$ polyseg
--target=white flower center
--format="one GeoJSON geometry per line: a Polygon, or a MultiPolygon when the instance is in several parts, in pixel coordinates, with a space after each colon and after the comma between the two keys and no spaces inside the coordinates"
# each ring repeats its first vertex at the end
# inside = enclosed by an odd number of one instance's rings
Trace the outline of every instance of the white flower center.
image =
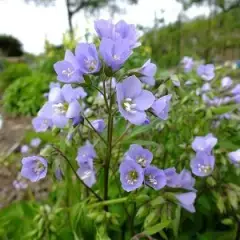
{"type": "Polygon", "coordinates": [[[70,68],[68,68],[64,70],[63,69],[62,74],[67,76],[68,78],[72,76],[74,73],[76,71],[70,68]]]}
{"type": "Polygon", "coordinates": [[[92,172],[91,170],[86,170],[88,171],[85,171],[83,175],[81,177],[82,180],[86,180],[87,179],[91,176],[92,172]]]}
{"type": "Polygon", "coordinates": [[[132,114],[136,113],[136,109],[135,111],[136,105],[131,98],[128,98],[124,99],[124,100],[122,104],[124,109],[128,112],[132,113],[132,114]]]}
{"type": "Polygon", "coordinates": [[[142,167],[146,167],[146,162],[147,162],[145,158],[141,157],[138,157],[137,159],[137,163],[139,163],[142,167]]]}
{"type": "Polygon", "coordinates": [[[113,58],[115,61],[120,60],[120,57],[118,55],[114,54],[113,57],[113,58]]]}
{"type": "Polygon", "coordinates": [[[54,104],[53,107],[54,113],[58,115],[63,115],[67,112],[68,106],[68,104],[64,103],[66,104],[60,103],[56,103],[58,104],[54,104]]]}
{"type": "Polygon", "coordinates": [[[90,72],[94,71],[96,69],[97,65],[97,61],[95,59],[91,60],[87,59],[85,61],[86,66],[90,72]]]}
{"type": "Polygon", "coordinates": [[[38,161],[35,165],[33,169],[34,173],[38,175],[40,175],[45,169],[45,167],[42,162],[38,161]]]}
{"type": "Polygon", "coordinates": [[[155,184],[156,186],[158,182],[157,181],[155,177],[156,176],[149,175],[145,177],[146,179],[150,184],[155,186],[155,184]]]}
{"type": "Polygon", "coordinates": [[[126,176],[127,184],[132,185],[134,185],[138,180],[138,173],[134,170],[133,170],[129,172],[128,173],[126,176]]]}
{"type": "Polygon", "coordinates": [[[211,172],[212,169],[210,165],[205,165],[199,164],[197,165],[199,172],[207,174],[207,173],[211,172]]]}

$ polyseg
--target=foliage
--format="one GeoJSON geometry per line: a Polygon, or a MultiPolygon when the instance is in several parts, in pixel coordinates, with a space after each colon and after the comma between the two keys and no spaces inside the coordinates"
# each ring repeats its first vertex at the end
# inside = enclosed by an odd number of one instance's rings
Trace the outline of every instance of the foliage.
{"type": "Polygon", "coordinates": [[[19,40],[13,37],[14,36],[6,35],[0,35],[0,55],[6,56],[9,57],[13,57],[22,56],[23,54],[22,45],[19,40]]]}
{"type": "Polygon", "coordinates": [[[21,115],[34,116],[40,108],[43,103],[45,98],[43,94],[47,92],[49,84],[53,79],[51,75],[44,73],[35,71],[31,75],[27,76],[23,76],[19,78],[12,84],[8,87],[4,93],[3,98],[3,106],[5,111],[13,115],[21,115]]]}
{"type": "Polygon", "coordinates": [[[31,70],[29,68],[27,64],[23,63],[11,63],[9,64],[4,64],[2,73],[1,71],[0,74],[0,90],[2,93],[5,89],[7,87],[11,84],[18,78],[30,75],[31,74],[31,70]]]}
{"type": "Polygon", "coordinates": [[[225,13],[221,13],[211,19],[199,18],[190,22],[182,23],[178,22],[159,29],[153,29],[144,35],[143,40],[143,45],[149,46],[152,50],[152,58],[160,67],[165,68],[177,65],[182,57],[185,55],[192,56],[198,59],[206,59],[208,62],[230,60],[228,59],[235,60],[239,57],[238,51],[240,44],[239,38],[240,8],[238,8],[225,13]]]}

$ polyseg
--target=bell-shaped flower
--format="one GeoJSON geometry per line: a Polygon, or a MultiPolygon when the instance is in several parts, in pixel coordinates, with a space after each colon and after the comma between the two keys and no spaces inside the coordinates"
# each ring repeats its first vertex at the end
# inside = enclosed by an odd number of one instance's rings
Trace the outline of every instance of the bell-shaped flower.
{"type": "Polygon", "coordinates": [[[144,183],[149,186],[156,190],[160,190],[161,189],[165,186],[167,182],[165,174],[163,170],[156,168],[158,167],[152,166],[148,166],[148,167],[144,169],[144,183]]]}

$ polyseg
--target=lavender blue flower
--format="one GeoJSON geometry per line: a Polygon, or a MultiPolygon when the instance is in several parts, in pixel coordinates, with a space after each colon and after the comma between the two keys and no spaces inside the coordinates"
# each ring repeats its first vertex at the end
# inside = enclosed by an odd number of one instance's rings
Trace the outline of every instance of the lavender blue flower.
{"type": "Polygon", "coordinates": [[[101,63],[99,59],[97,50],[95,45],[94,44],[84,43],[79,43],[76,48],[75,53],[80,70],[83,74],[86,74],[95,73],[99,71],[101,67],[101,63]]]}
{"type": "Polygon", "coordinates": [[[214,168],[215,162],[215,158],[207,153],[203,151],[199,151],[201,152],[197,152],[195,157],[192,159],[190,164],[193,174],[197,176],[202,177],[209,176],[212,172],[214,168]]]}
{"type": "Polygon", "coordinates": [[[214,72],[215,68],[213,64],[208,64],[204,65],[200,65],[197,70],[197,74],[204,80],[206,81],[210,81],[215,77],[215,73],[214,72]]]}
{"type": "Polygon", "coordinates": [[[62,128],[66,125],[69,119],[72,119],[80,116],[81,107],[78,101],[77,102],[78,95],[76,90],[72,88],[70,84],[65,84],[61,89],[59,88],[52,88],[50,91],[49,96],[49,100],[42,108],[38,114],[40,116],[51,119],[53,124],[57,127],[62,128]]]}
{"type": "Polygon", "coordinates": [[[96,176],[94,169],[92,169],[88,167],[80,167],[77,171],[77,173],[79,176],[84,182],[88,187],[92,187],[96,182],[96,178],[95,174],[96,176]]]}
{"type": "Polygon", "coordinates": [[[231,86],[233,82],[231,78],[227,76],[225,77],[221,80],[221,87],[227,89],[231,86]]]}
{"type": "Polygon", "coordinates": [[[35,138],[31,140],[30,145],[33,147],[38,147],[41,143],[41,139],[39,138],[35,138]]]}
{"type": "Polygon", "coordinates": [[[47,173],[47,162],[44,158],[37,156],[29,156],[31,157],[26,157],[22,159],[22,164],[21,175],[26,178],[33,182],[39,181],[41,179],[45,178],[45,177],[47,173]]]}
{"type": "Polygon", "coordinates": [[[186,73],[191,71],[193,67],[194,63],[192,58],[187,56],[186,56],[182,59],[181,63],[183,64],[184,70],[186,73]]]}
{"type": "Polygon", "coordinates": [[[120,172],[120,180],[122,184],[123,189],[128,192],[132,191],[141,187],[143,183],[144,177],[144,172],[142,167],[134,161],[130,160],[125,160],[121,162],[119,170],[120,172]]]}
{"type": "Polygon", "coordinates": [[[127,40],[122,39],[118,39],[115,41],[111,39],[103,38],[100,44],[99,50],[103,59],[107,66],[111,67],[113,71],[119,70],[132,53],[132,52],[127,41],[127,40]]]}
{"type": "Polygon", "coordinates": [[[122,83],[118,83],[116,87],[117,97],[118,107],[121,114],[124,118],[133,124],[138,125],[140,125],[144,123],[147,117],[145,110],[146,110],[151,107],[155,99],[154,95],[149,91],[145,90],[142,90],[141,82],[134,76],[132,76],[125,79],[122,83]]]}
{"type": "Polygon", "coordinates": [[[140,165],[144,168],[149,166],[153,158],[153,154],[147,149],[146,149],[141,146],[137,144],[132,144],[129,149],[125,154],[125,159],[129,160],[133,160],[134,161],[140,165]]]}
{"type": "Polygon", "coordinates": [[[235,151],[228,153],[228,155],[230,162],[236,166],[236,167],[240,167],[240,149],[236,150],[238,151],[235,151]]]}
{"type": "Polygon", "coordinates": [[[160,190],[161,189],[165,186],[167,182],[165,174],[163,170],[161,170],[154,166],[149,166],[144,169],[144,183],[149,186],[156,190],[160,190]]]}
{"type": "Polygon", "coordinates": [[[29,151],[29,146],[27,145],[23,145],[22,147],[21,145],[21,150],[20,150],[22,154],[28,153],[29,151]]]}
{"type": "Polygon", "coordinates": [[[115,41],[122,39],[127,41],[130,48],[134,48],[140,46],[140,44],[138,41],[138,35],[135,26],[132,24],[128,24],[124,21],[122,20],[117,23],[118,24],[113,24],[111,20],[105,20],[102,19],[95,21],[94,26],[96,31],[101,39],[106,38],[115,41]]]}
{"type": "Polygon", "coordinates": [[[213,148],[217,143],[217,138],[213,136],[214,135],[210,133],[205,136],[199,136],[195,137],[195,138],[192,143],[192,149],[196,152],[203,151],[207,153],[208,154],[210,154],[213,148]]]}
{"type": "Polygon", "coordinates": [[[62,180],[63,179],[63,175],[62,171],[60,167],[56,167],[58,168],[55,170],[55,176],[58,181],[62,180]]]}
{"type": "Polygon", "coordinates": [[[52,127],[53,124],[51,119],[41,117],[37,116],[38,117],[33,118],[32,123],[33,127],[36,132],[43,132],[47,131],[47,129],[52,127]]]}
{"type": "Polygon", "coordinates": [[[61,88],[61,86],[59,82],[51,82],[49,85],[49,89],[54,88],[56,87],[61,88]]]}
{"type": "Polygon", "coordinates": [[[208,83],[203,84],[202,88],[201,89],[201,93],[203,93],[207,92],[211,90],[211,86],[210,83],[206,82],[208,83]]]}
{"type": "Polygon", "coordinates": [[[14,188],[17,190],[26,189],[28,186],[29,185],[25,182],[20,180],[14,180],[13,183],[14,188]]]}
{"type": "Polygon", "coordinates": [[[159,117],[160,119],[165,120],[169,117],[168,116],[170,102],[172,95],[170,94],[165,96],[164,96],[156,100],[155,101],[152,105],[151,107],[153,111],[153,113],[159,117]]]}
{"type": "Polygon", "coordinates": [[[152,86],[156,85],[155,84],[155,80],[154,76],[156,73],[157,68],[155,64],[151,63],[151,62],[150,58],[149,60],[145,62],[143,66],[137,71],[141,74],[139,78],[142,82],[152,86]]]}
{"type": "Polygon", "coordinates": [[[106,125],[105,124],[104,120],[102,119],[98,119],[91,122],[91,123],[93,127],[94,127],[96,131],[100,133],[104,131],[106,125]]]}
{"type": "Polygon", "coordinates": [[[75,127],[84,122],[84,118],[81,116],[77,116],[79,117],[76,117],[72,119],[72,123],[73,127],[75,127]]]}
{"type": "Polygon", "coordinates": [[[87,92],[85,92],[85,91],[82,87],[78,87],[74,89],[75,93],[76,99],[83,99],[87,96],[87,92]]]}
{"type": "Polygon", "coordinates": [[[232,94],[235,95],[239,95],[240,93],[240,84],[237,84],[231,91],[232,94]]]}
{"type": "Polygon", "coordinates": [[[174,167],[172,168],[168,168],[164,170],[164,171],[166,178],[167,182],[166,185],[169,187],[176,187],[179,181],[179,177],[177,173],[175,168],[174,167]]]}
{"type": "Polygon", "coordinates": [[[93,146],[90,142],[86,141],[88,142],[83,146],[78,149],[77,160],[78,163],[80,167],[84,167],[84,168],[88,167],[92,169],[93,169],[93,159],[97,156],[93,146]]]}
{"type": "Polygon", "coordinates": [[[194,192],[187,192],[189,193],[175,194],[176,199],[179,201],[180,206],[181,206],[188,211],[192,213],[196,212],[195,211],[194,203],[196,198],[196,193],[194,192]]]}
{"type": "Polygon", "coordinates": [[[65,57],[63,61],[58,61],[58,62],[54,64],[54,69],[57,74],[57,79],[62,82],[67,83],[79,82],[83,82],[83,77],[79,67],[79,65],[76,58],[72,52],[68,50],[65,53],[65,57]]]}

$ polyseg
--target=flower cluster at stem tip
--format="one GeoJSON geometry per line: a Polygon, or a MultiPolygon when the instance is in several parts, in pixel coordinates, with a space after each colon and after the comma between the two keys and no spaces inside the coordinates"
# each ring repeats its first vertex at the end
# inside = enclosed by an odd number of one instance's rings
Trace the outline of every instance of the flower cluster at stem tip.
{"type": "MultiPolygon", "coordinates": [[[[36,132],[44,132],[51,128],[57,128],[62,131],[66,128],[75,128],[81,124],[87,124],[104,140],[101,134],[105,129],[106,125],[103,119],[96,119],[92,121],[87,120],[84,99],[88,93],[83,89],[84,84],[93,85],[90,76],[100,79],[104,76],[106,80],[103,84],[106,88],[106,83],[110,82],[109,91],[103,96],[106,101],[106,108],[109,109],[109,103],[114,104],[123,118],[133,125],[142,125],[149,124],[150,120],[149,113],[162,120],[167,120],[170,107],[171,94],[156,98],[152,92],[144,89],[144,85],[155,86],[156,65],[149,60],[141,67],[127,72],[118,80],[117,74],[139,44],[137,31],[134,25],[121,21],[115,24],[109,20],[97,20],[94,26],[100,40],[99,49],[93,43],[79,43],[74,52],[66,50],[64,60],[55,63],[54,67],[59,83],[51,84],[49,93],[45,95],[48,99],[39,111],[37,116],[31,121],[36,132]]],[[[191,212],[195,211],[193,204],[196,197],[195,180],[192,176],[191,172],[185,169],[178,173],[175,168],[160,169],[151,164],[154,156],[150,151],[137,144],[132,144],[129,149],[124,155],[119,168],[121,185],[125,191],[129,192],[144,186],[158,191],[164,187],[185,189],[190,192],[175,195],[176,199],[181,206],[191,212]]],[[[210,175],[214,169],[215,159],[212,153],[212,149],[218,141],[212,134],[202,137],[196,137],[192,144],[192,148],[196,151],[196,156],[191,162],[192,173],[197,176],[204,177],[210,175]]],[[[78,166],[76,173],[89,189],[96,183],[96,174],[94,160],[98,157],[93,145],[88,140],[85,145],[79,148],[76,159],[78,166]]],[[[21,175],[31,181],[35,182],[45,177],[48,169],[48,161],[41,156],[23,157],[21,175]]],[[[210,81],[214,76],[214,70],[212,66],[199,67],[198,73],[206,81],[210,81]]],[[[184,58],[185,72],[189,72],[193,64],[191,58],[184,58]]],[[[64,173],[58,168],[55,173],[58,179],[61,179],[64,173]]],[[[230,157],[233,161],[239,153],[232,153],[230,157]]],[[[68,141],[73,137],[70,131],[67,136],[68,141]]],[[[112,118],[112,113],[108,113],[112,118]]]]}

